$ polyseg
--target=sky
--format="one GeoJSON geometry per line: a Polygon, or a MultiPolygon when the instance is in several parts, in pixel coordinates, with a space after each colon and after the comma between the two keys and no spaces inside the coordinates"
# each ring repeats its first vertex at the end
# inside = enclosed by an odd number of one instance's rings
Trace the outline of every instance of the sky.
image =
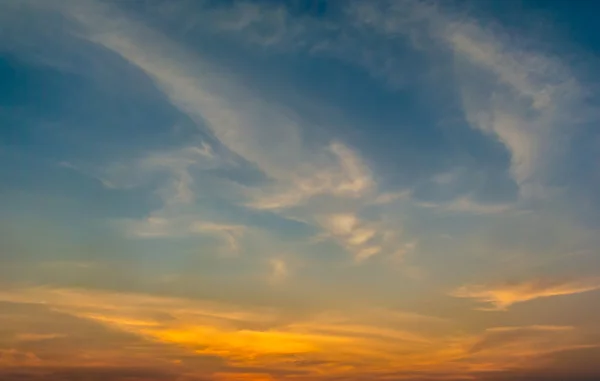
{"type": "Polygon", "coordinates": [[[493,1],[361,0],[0,0],[0,378],[4,380],[231,381],[505,381],[600,380],[600,126],[599,95],[600,34],[596,2],[548,0],[493,1]]]}

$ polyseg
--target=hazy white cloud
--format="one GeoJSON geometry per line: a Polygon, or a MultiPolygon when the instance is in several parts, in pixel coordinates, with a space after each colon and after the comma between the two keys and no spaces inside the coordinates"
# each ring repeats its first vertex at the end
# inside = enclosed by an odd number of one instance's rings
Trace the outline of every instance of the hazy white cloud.
{"type": "Polygon", "coordinates": [[[477,215],[478,214],[492,214],[505,212],[514,208],[514,204],[510,203],[481,203],[477,202],[467,195],[452,200],[446,203],[426,202],[417,202],[417,205],[423,207],[436,209],[442,211],[460,213],[465,213],[477,215]]]}
{"type": "MultiPolygon", "coordinates": [[[[511,155],[510,170],[513,178],[520,187],[522,196],[537,196],[544,188],[556,164],[566,157],[566,142],[574,133],[574,129],[581,119],[582,112],[586,107],[581,86],[565,59],[546,52],[543,48],[533,45],[531,40],[493,24],[486,26],[467,14],[452,7],[417,1],[356,2],[348,10],[356,27],[375,31],[388,39],[395,40],[398,45],[405,45],[408,40],[417,51],[432,54],[441,62],[451,62],[453,69],[448,75],[453,75],[457,93],[461,96],[464,115],[472,127],[482,131],[502,143],[511,155]]],[[[392,82],[396,81],[393,76],[382,76],[392,82]]]]}
{"type": "Polygon", "coordinates": [[[523,187],[530,182],[543,184],[548,166],[559,156],[563,154],[554,144],[556,139],[563,139],[572,127],[568,127],[568,117],[579,111],[575,108],[580,94],[576,79],[558,59],[534,50],[526,50],[513,41],[503,39],[492,32],[474,23],[470,24],[450,25],[447,40],[449,46],[465,61],[456,63],[459,68],[465,114],[472,126],[496,137],[507,149],[511,154],[511,172],[516,182],[523,187]],[[484,86],[469,77],[469,71],[472,66],[490,75],[488,84],[484,86]]]}
{"type": "Polygon", "coordinates": [[[275,184],[259,189],[250,189],[247,194],[251,201],[246,205],[258,209],[284,209],[299,205],[307,201],[312,197],[320,195],[329,195],[337,197],[354,199],[366,195],[369,191],[373,190],[375,185],[369,169],[357,154],[341,143],[332,143],[320,158],[309,159],[298,164],[299,170],[288,178],[281,178],[275,184]]]}
{"type": "MultiPolygon", "coordinates": [[[[450,6],[440,6],[424,2],[409,1],[351,2],[345,8],[345,23],[332,25],[309,18],[292,18],[283,7],[244,4],[235,6],[227,16],[238,21],[222,22],[220,17],[207,24],[216,30],[227,31],[251,43],[307,50],[313,54],[332,55],[359,65],[384,82],[399,83],[398,74],[404,72],[405,60],[397,60],[393,47],[414,48],[418,53],[430,54],[443,62],[452,62],[454,69],[446,74],[454,76],[455,90],[461,99],[464,115],[473,128],[480,130],[502,143],[510,154],[510,171],[523,196],[540,195],[555,165],[566,153],[565,139],[573,135],[573,127],[584,105],[581,87],[575,75],[563,59],[553,55],[498,26],[485,26],[472,17],[455,10],[450,6]],[[278,31],[263,39],[251,37],[256,30],[278,31]],[[372,38],[380,42],[377,52],[370,52],[368,42],[372,38]],[[312,35],[321,35],[322,41],[311,39],[312,35]],[[355,54],[358,46],[361,54],[355,54]],[[362,56],[368,52],[370,58],[362,56]]],[[[281,199],[257,204],[269,208],[298,199],[298,194],[285,193],[281,199]]],[[[454,209],[465,212],[472,210],[461,200],[454,209]]],[[[497,207],[490,207],[482,213],[492,212],[497,207]]],[[[481,213],[483,208],[476,208],[475,213],[481,213]]],[[[220,8],[221,16],[228,14],[220,8]]]]}
{"type": "Polygon", "coordinates": [[[377,205],[381,205],[388,204],[398,201],[404,201],[410,198],[411,194],[411,190],[403,190],[405,191],[393,192],[388,192],[379,194],[375,199],[373,203],[377,205]]]}
{"type": "Polygon", "coordinates": [[[166,171],[170,178],[169,182],[166,187],[159,191],[166,204],[181,203],[190,203],[194,201],[194,194],[193,187],[194,179],[190,173],[190,169],[194,167],[208,168],[216,166],[216,159],[211,147],[203,141],[199,146],[191,146],[172,152],[166,152],[154,153],[141,159],[138,170],[150,172],[159,171],[166,171]]]}
{"type": "MultiPolygon", "coordinates": [[[[139,236],[174,234],[213,234],[223,240],[232,251],[238,251],[239,231],[225,229],[190,229],[192,217],[178,217],[171,205],[192,204],[196,196],[194,186],[198,181],[192,170],[196,168],[210,168],[216,165],[233,165],[236,160],[248,162],[264,174],[267,180],[259,185],[235,185],[233,181],[226,185],[228,202],[254,209],[265,210],[313,225],[322,230],[320,236],[334,240],[358,261],[382,254],[398,258],[413,250],[414,239],[405,236],[398,223],[390,223],[390,210],[382,209],[377,217],[368,219],[358,217],[363,207],[410,201],[411,191],[383,192],[378,189],[373,173],[357,151],[340,142],[328,141],[308,144],[303,137],[307,126],[301,117],[275,103],[263,101],[259,95],[243,85],[239,78],[144,25],[124,17],[115,9],[96,2],[82,2],[66,11],[88,29],[89,39],[119,54],[150,76],[176,107],[210,132],[234,160],[225,162],[205,143],[167,152],[153,153],[142,159],[136,167],[143,172],[164,171],[170,179],[158,190],[166,205],[146,220],[139,221],[128,230],[139,236]],[[336,217],[353,215],[356,220],[350,230],[342,232],[336,217]],[[324,196],[332,198],[333,202],[322,201],[324,196]]],[[[364,31],[366,25],[393,38],[400,33],[411,34],[414,28],[427,30],[433,38],[449,47],[459,56],[492,73],[501,85],[492,81],[483,91],[498,93],[497,86],[513,86],[520,97],[532,97],[545,88],[544,75],[533,79],[530,66],[542,59],[534,56],[521,63],[499,38],[485,29],[479,37],[477,23],[456,23],[452,15],[407,1],[408,15],[400,16],[396,5],[388,15],[370,4],[361,5],[359,12],[351,6],[347,16],[358,18],[345,27],[364,31]]],[[[228,33],[246,31],[273,21],[282,32],[261,42],[269,45],[293,41],[310,32],[291,19],[283,7],[267,8],[255,5],[235,5],[234,10],[217,9],[213,27],[228,33]]],[[[487,132],[496,134],[512,153],[514,170],[525,173],[533,166],[535,151],[527,141],[540,141],[537,136],[529,140],[523,138],[530,131],[511,119],[522,115],[504,114],[506,127],[499,132],[493,127],[485,127],[487,132]]],[[[420,203],[454,213],[486,214],[504,212],[511,207],[507,204],[480,204],[467,195],[444,203],[420,203]]],[[[458,180],[449,172],[432,179],[440,188],[458,180]]],[[[472,81],[469,77],[462,78],[458,70],[462,94],[467,94],[472,81]]],[[[534,102],[541,111],[554,107],[539,96],[534,102]]],[[[477,118],[487,118],[490,113],[478,113],[477,118]]],[[[465,100],[465,114],[471,115],[469,106],[465,100]]],[[[552,60],[543,67],[550,69],[552,60]]],[[[127,180],[134,177],[120,174],[127,180]]],[[[205,218],[194,218],[209,223],[205,218]]]]}
{"type": "MultiPolygon", "coordinates": [[[[389,193],[378,188],[375,177],[358,150],[338,141],[309,141],[305,139],[306,120],[276,102],[267,102],[232,73],[138,22],[127,18],[115,8],[99,2],[82,1],[64,11],[85,26],[88,39],[118,54],[147,74],[164,93],[173,105],[210,133],[232,160],[223,160],[207,142],[163,152],[153,152],[142,158],[130,170],[118,165],[108,169],[107,183],[128,183],[145,173],[165,173],[169,177],[158,190],[165,205],[143,220],[131,222],[127,231],[136,236],[212,234],[222,239],[233,252],[239,249],[240,228],[181,213],[180,205],[192,205],[198,196],[195,185],[200,182],[193,170],[233,165],[243,162],[258,169],[266,179],[258,185],[240,185],[232,181],[222,188],[227,202],[312,224],[320,230],[320,236],[333,240],[358,261],[382,254],[399,257],[413,250],[416,241],[405,235],[397,218],[389,218],[393,201],[412,203],[410,188],[389,193]],[[391,205],[366,218],[360,214],[367,207],[386,204],[391,205]]],[[[559,115],[576,101],[578,90],[575,81],[559,60],[538,52],[521,50],[497,32],[468,19],[458,22],[454,15],[436,7],[408,1],[401,6],[393,3],[386,11],[374,4],[349,5],[345,16],[350,22],[343,28],[355,28],[356,44],[362,43],[360,35],[368,29],[374,30],[393,45],[397,37],[425,33],[436,43],[431,47],[455,61],[457,86],[463,101],[464,113],[472,125],[502,142],[511,154],[511,170],[515,181],[524,187],[546,165],[559,115]],[[485,74],[486,81],[477,81],[471,73],[478,70],[485,74]]],[[[274,22],[280,32],[265,45],[287,42],[311,32],[304,28],[296,28],[283,7],[265,8],[255,4],[242,4],[230,9],[220,8],[215,11],[214,27],[222,31],[241,33],[264,23],[274,22]]],[[[489,214],[506,212],[511,204],[484,204],[465,193],[447,202],[430,202],[417,204],[454,213],[489,214]]],[[[459,176],[450,172],[434,176],[432,182],[440,188],[461,180],[459,176]]],[[[202,182],[213,181],[204,176],[202,182]]]]}
{"type": "Polygon", "coordinates": [[[227,160],[215,154],[211,146],[203,141],[198,144],[193,144],[175,148],[159,150],[148,152],[133,159],[111,162],[101,167],[82,164],[76,164],[69,162],[59,162],[60,166],[74,170],[86,175],[97,179],[106,187],[110,189],[129,189],[150,183],[157,176],[167,177],[163,184],[157,191],[165,205],[186,204],[192,203],[195,197],[193,188],[195,181],[192,171],[203,171],[220,167],[228,164],[227,160]]]}
{"type": "Polygon", "coordinates": [[[380,242],[373,242],[374,238],[377,234],[375,227],[359,220],[356,215],[350,214],[338,214],[334,215],[325,216],[322,221],[322,225],[341,245],[354,254],[357,260],[363,260],[368,258],[381,252],[382,248],[379,246],[380,242]]]}
{"type": "Polygon", "coordinates": [[[372,221],[360,217],[356,214],[352,213],[339,213],[335,214],[327,214],[317,215],[317,221],[326,233],[326,236],[332,238],[348,251],[354,255],[355,260],[359,262],[367,259],[375,255],[382,254],[398,258],[411,251],[414,250],[414,243],[406,240],[402,233],[402,227],[386,220],[372,221]]]}
{"type": "Polygon", "coordinates": [[[227,253],[238,253],[240,249],[239,241],[247,230],[246,226],[241,225],[217,223],[212,221],[204,221],[199,219],[194,215],[189,215],[179,214],[175,216],[171,216],[158,212],[142,220],[131,220],[119,221],[126,233],[134,237],[143,238],[165,238],[197,236],[211,236],[215,237],[222,242],[227,249],[227,253]]]}
{"type": "Polygon", "coordinates": [[[271,258],[269,261],[270,272],[269,277],[269,281],[272,283],[278,283],[284,280],[288,275],[288,267],[286,263],[283,259],[279,258],[271,258]]]}
{"type": "MultiPolygon", "coordinates": [[[[410,0],[398,2],[351,2],[345,9],[346,22],[335,26],[307,17],[294,19],[284,7],[243,2],[230,6],[208,7],[203,15],[186,15],[185,6],[171,6],[170,14],[184,17],[191,26],[217,33],[232,33],[242,39],[267,46],[284,45],[314,52],[328,52],[339,45],[365,47],[364,37],[374,32],[384,41],[382,57],[364,66],[379,78],[395,81],[392,73],[401,72],[403,61],[394,61],[394,51],[384,47],[409,43],[418,50],[434,51],[441,61],[453,61],[456,91],[461,98],[465,117],[471,125],[501,142],[511,154],[510,171],[523,196],[540,190],[553,166],[564,154],[564,138],[572,135],[571,121],[582,107],[582,91],[575,76],[560,58],[529,46],[500,27],[485,27],[474,19],[445,7],[410,0]],[[316,49],[315,30],[327,34],[325,48],[316,49]],[[424,38],[431,40],[426,49],[418,43],[424,38]]],[[[83,1],[72,13],[92,30],[92,39],[117,52],[149,74],[165,91],[176,106],[197,120],[202,120],[224,145],[245,159],[256,164],[266,174],[277,181],[265,192],[249,192],[254,198],[248,205],[265,209],[285,208],[304,201],[311,196],[328,190],[337,194],[354,194],[367,186],[368,177],[344,165],[340,152],[348,148],[340,144],[306,147],[302,141],[302,120],[272,104],[266,105],[257,97],[236,84],[235,78],[198,57],[173,46],[171,42],[140,25],[105,15],[113,11],[83,1]],[[331,175],[339,170],[346,171],[347,178],[334,179],[331,175]],[[335,151],[337,158],[323,159],[329,149],[335,151]],[[278,142],[270,146],[264,145],[266,141],[278,142]],[[330,181],[335,179],[335,184],[323,185],[330,181]],[[105,33],[109,28],[118,32],[105,33]]],[[[357,54],[342,55],[351,60],[360,60],[357,54]]]]}
{"type": "MultiPolygon", "coordinates": [[[[307,128],[300,117],[271,102],[267,103],[240,83],[234,75],[213,65],[198,55],[185,50],[172,41],[140,24],[118,15],[116,10],[102,4],[86,1],[65,11],[88,28],[89,39],[119,54],[148,74],[165,93],[174,105],[202,126],[206,127],[222,146],[240,159],[256,166],[267,178],[266,183],[256,186],[237,186],[236,197],[228,201],[255,209],[270,210],[288,217],[301,219],[329,231],[330,224],[317,222],[317,205],[310,205],[312,198],[319,196],[333,197],[341,208],[354,212],[378,199],[376,184],[371,171],[357,152],[341,142],[336,141],[308,144],[303,141],[303,132],[307,128]]],[[[138,166],[143,169],[163,169],[169,173],[170,180],[161,191],[166,204],[162,214],[172,214],[168,209],[171,204],[192,203],[194,199],[193,185],[195,181],[190,169],[200,161],[223,164],[210,147],[204,143],[196,147],[187,147],[177,151],[152,154],[142,160],[138,166]]],[[[358,259],[364,259],[384,251],[391,252],[394,244],[390,239],[392,227],[379,224],[364,224],[346,236],[333,233],[335,239],[358,259]]],[[[189,226],[179,227],[170,216],[167,220],[154,217],[137,223],[132,230],[138,235],[159,235],[177,231],[190,232],[189,226]]],[[[218,234],[233,236],[227,229],[218,234]]]]}

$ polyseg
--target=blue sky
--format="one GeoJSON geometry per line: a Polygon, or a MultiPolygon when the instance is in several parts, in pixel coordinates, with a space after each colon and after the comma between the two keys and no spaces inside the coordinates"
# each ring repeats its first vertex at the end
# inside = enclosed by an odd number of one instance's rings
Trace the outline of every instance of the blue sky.
{"type": "Polygon", "coordinates": [[[594,370],[592,358],[598,358],[600,309],[595,307],[600,287],[597,232],[600,225],[600,141],[596,95],[598,42],[593,2],[541,1],[504,2],[354,1],[60,1],[4,0],[0,5],[0,284],[1,319],[9,323],[37,308],[40,318],[0,334],[0,366],[9,378],[17,367],[37,376],[41,369],[57,369],[71,377],[85,371],[71,362],[76,351],[82,365],[100,369],[110,364],[116,380],[131,369],[163,379],[260,380],[301,379],[465,379],[508,379],[516,374],[549,377],[545,369],[585,376],[594,370]],[[107,328],[116,336],[81,347],[81,337],[96,338],[107,328]],[[52,357],[46,351],[52,342],[66,348],[52,357]],[[70,320],[75,332],[64,331],[70,320]]]}

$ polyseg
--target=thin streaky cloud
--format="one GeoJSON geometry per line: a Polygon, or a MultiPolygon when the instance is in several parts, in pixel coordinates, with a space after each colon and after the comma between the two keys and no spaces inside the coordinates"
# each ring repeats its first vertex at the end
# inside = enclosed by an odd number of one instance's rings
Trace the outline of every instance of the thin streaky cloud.
{"type": "Polygon", "coordinates": [[[576,294],[593,291],[600,289],[600,280],[596,278],[588,278],[563,281],[557,280],[549,280],[541,279],[516,283],[509,283],[493,285],[469,285],[461,287],[453,291],[450,295],[461,298],[469,298],[481,303],[486,303],[490,305],[481,309],[498,310],[505,310],[515,304],[530,301],[535,299],[576,294]]]}
{"type": "Polygon", "coordinates": [[[452,56],[448,58],[455,67],[458,93],[462,100],[463,112],[471,126],[497,138],[511,154],[511,172],[514,179],[520,186],[524,195],[530,196],[546,184],[553,163],[564,158],[564,138],[573,134],[569,119],[576,120],[579,125],[581,112],[588,108],[580,83],[565,61],[542,50],[526,48],[523,40],[509,38],[505,30],[487,27],[465,14],[440,5],[416,1],[390,2],[357,3],[351,13],[359,26],[366,26],[392,38],[404,38],[412,33],[427,34],[434,43],[428,49],[438,49],[442,46],[450,50],[452,56]],[[489,76],[485,83],[475,74],[477,69],[489,76]]]}
{"type": "MultiPolygon", "coordinates": [[[[323,147],[310,147],[302,145],[300,119],[291,119],[288,113],[279,112],[271,103],[268,107],[246,89],[239,86],[221,70],[217,69],[197,56],[176,48],[174,43],[159,35],[149,38],[155,33],[141,25],[137,25],[130,20],[103,17],[109,10],[98,4],[88,7],[83,4],[68,11],[90,29],[90,40],[100,44],[118,53],[152,77],[176,106],[200,124],[205,124],[224,146],[244,159],[256,165],[273,182],[265,187],[248,189],[244,194],[250,201],[238,200],[250,208],[270,210],[283,210],[307,203],[312,197],[323,195],[344,199],[357,199],[352,208],[360,207],[363,198],[368,197],[377,199],[375,185],[371,172],[357,153],[340,142],[333,142],[323,147]],[[265,138],[278,143],[267,149],[262,145],[265,138]],[[138,39],[139,34],[146,36],[143,40],[138,39]]],[[[141,164],[166,166],[172,174],[173,181],[167,188],[168,200],[190,202],[193,197],[189,187],[193,180],[186,167],[194,163],[184,159],[187,154],[198,153],[201,158],[213,160],[212,152],[204,145],[202,149],[187,148],[174,157],[164,156],[149,157],[141,164]]],[[[384,251],[380,245],[372,245],[353,250],[356,260],[363,260],[384,251]]],[[[355,235],[352,239],[343,242],[342,247],[357,246],[351,242],[359,238],[355,235]]],[[[389,237],[387,231],[377,233],[389,237]]]]}

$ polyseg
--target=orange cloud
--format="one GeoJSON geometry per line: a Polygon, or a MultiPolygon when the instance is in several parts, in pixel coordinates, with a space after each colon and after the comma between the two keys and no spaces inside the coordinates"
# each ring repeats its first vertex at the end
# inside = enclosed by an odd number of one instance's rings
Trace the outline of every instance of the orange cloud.
{"type": "Polygon", "coordinates": [[[469,298],[474,299],[479,302],[491,304],[488,306],[480,309],[489,310],[505,310],[513,304],[519,303],[541,298],[556,296],[576,294],[600,289],[600,278],[592,278],[586,279],[567,281],[556,281],[536,280],[518,283],[508,283],[496,285],[470,285],[461,287],[451,292],[452,296],[463,298],[469,298]]]}
{"type": "Polygon", "coordinates": [[[459,354],[457,345],[448,345],[443,338],[435,338],[403,328],[418,321],[423,326],[440,324],[438,319],[423,317],[416,314],[386,313],[382,311],[352,317],[341,314],[326,314],[287,321],[274,311],[263,309],[241,309],[230,306],[185,299],[64,289],[30,288],[0,294],[0,300],[16,303],[30,303],[41,304],[54,311],[91,321],[111,329],[134,335],[148,341],[183,348],[190,356],[209,356],[221,358],[233,367],[252,367],[309,372],[314,375],[338,375],[355,372],[359,369],[374,372],[382,369],[411,368],[426,369],[446,362],[459,354]]]}
{"type": "Polygon", "coordinates": [[[40,364],[41,360],[33,353],[29,351],[24,351],[18,350],[13,348],[5,349],[0,348],[0,367],[11,366],[35,366],[40,364]]]}
{"type": "Polygon", "coordinates": [[[64,335],[63,334],[53,333],[20,333],[15,336],[16,341],[27,342],[33,342],[38,341],[49,340],[64,337],[64,335]]]}
{"type": "MultiPolygon", "coordinates": [[[[289,319],[273,310],[257,308],[240,308],[223,304],[178,298],[67,289],[31,288],[0,293],[0,301],[29,304],[59,312],[58,316],[70,316],[106,328],[106,332],[119,332],[123,338],[104,344],[110,351],[92,346],[99,338],[90,336],[90,346],[76,348],[79,355],[72,357],[82,364],[90,366],[142,364],[184,374],[201,374],[216,380],[247,380],[266,381],[294,378],[300,380],[331,379],[414,379],[416,374],[438,379],[467,376],[473,372],[539,365],[537,359],[541,354],[586,347],[586,343],[579,331],[572,327],[539,326],[491,328],[478,335],[454,331],[450,323],[441,319],[414,314],[381,310],[348,313],[332,312],[289,319]],[[120,358],[128,358],[128,363],[118,362],[120,358]]],[[[35,351],[26,352],[16,349],[4,356],[8,363],[35,366],[37,359],[35,351]]],[[[27,332],[15,331],[22,338],[50,338],[50,334],[42,336],[27,332]]],[[[77,332],[77,327],[66,329],[52,337],[77,332]]],[[[90,335],[106,335],[105,331],[96,331],[90,335]]],[[[31,323],[18,327],[14,328],[29,329],[31,323]]]]}
{"type": "Polygon", "coordinates": [[[544,363],[544,357],[549,354],[585,348],[592,348],[598,346],[589,343],[585,335],[572,326],[549,326],[535,325],[533,326],[499,327],[490,328],[474,340],[468,354],[471,370],[476,371],[486,370],[523,369],[542,368],[548,364],[544,363]]]}
{"type": "Polygon", "coordinates": [[[241,373],[223,372],[219,372],[214,375],[215,381],[272,381],[274,380],[270,375],[262,373],[241,373]]]}

